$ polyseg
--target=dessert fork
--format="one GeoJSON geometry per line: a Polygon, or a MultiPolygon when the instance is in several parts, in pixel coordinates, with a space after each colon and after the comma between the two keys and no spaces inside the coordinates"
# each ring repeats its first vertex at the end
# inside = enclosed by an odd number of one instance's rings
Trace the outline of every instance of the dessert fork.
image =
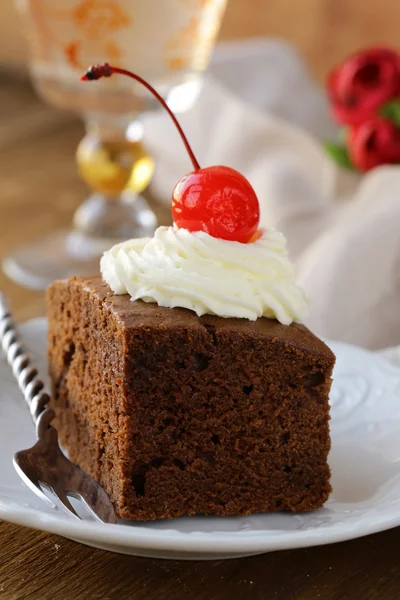
{"type": "Polygon", "coordinates": [[[57,432],[50,424],[55,415],[54,411],[47,407],[51,397],[43,390],[44,384],[38,377],[38,372],[31,364],[31,359],[20,341],[15,324],[5,302],[4,296],[0,292],[0,339],[2,347],[15,377],[27,403],[36,428],[37,441],[33,447],[16,453],[13,461],[15,469],[25,484],[42,499],[62,509],[75,518],[81,519],[67,497],[72,497],[81,501],[98,520],[107,523],[116,523],[116,516],[111,501],[100,485],[64,456],[59,446],[57,432]]]}

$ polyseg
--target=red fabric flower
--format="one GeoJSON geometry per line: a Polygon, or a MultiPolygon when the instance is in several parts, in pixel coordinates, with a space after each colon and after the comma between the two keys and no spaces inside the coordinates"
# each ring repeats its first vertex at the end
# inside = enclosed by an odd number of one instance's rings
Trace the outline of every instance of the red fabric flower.
{"type": "Polygon", "coordinates": [[[384,103],[400,95],[400,54],[393,50],[386,48],[374,48],[355,54],[334,68],[328,76],[328,89],[332,105],[332,110],[335,120],[341,124],[356,125],[375,114],[384,103]]]}
{"type": "Polygon", "coordinates": [[[350,158],[353,164],[362,171],[367,171],[382,164],[392,164],[400,162],[400,130],[391,122],[379,117],[373,117],[360,124],[355,126],[350,129],[348,142],[350,158]]]}

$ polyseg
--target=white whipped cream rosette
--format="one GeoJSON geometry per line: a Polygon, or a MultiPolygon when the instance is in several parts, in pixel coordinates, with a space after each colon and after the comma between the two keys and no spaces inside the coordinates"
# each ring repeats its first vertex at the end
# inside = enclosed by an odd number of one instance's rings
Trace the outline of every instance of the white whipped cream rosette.
{"type": "Polygon", "coordinates": [[[307,304],[304,294],[295,282],[293,265],[289,259],[285,236],[274,230],[265,230],[257,241],[246,244],[215,238],[201,231],[192,232],[174,227],[159,227],[152,238],[134,239],[115,246],[101,257],[101,270],[103,278],[116,294],[129,294],[133,300],[141,300],[169,308],[182,307],[194,311],[197,315],[214,314],[223,317],[234,317],[255,320],[262,316],[274,318],[286,325],[303,319],[307,313],[307,304]]]}

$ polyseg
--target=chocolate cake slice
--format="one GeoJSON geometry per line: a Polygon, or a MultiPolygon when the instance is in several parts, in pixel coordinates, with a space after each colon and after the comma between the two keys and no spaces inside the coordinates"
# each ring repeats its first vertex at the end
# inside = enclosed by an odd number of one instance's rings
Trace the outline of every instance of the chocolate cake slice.
{"type": "Polygon", "coordinates": [[[239,515],[278,510],[307,511],[322,506],[330,492],[330,471],[326,460],[330,448],[328,395],[335,356],[326,345],[301,324],[286,326],[272,319],[260,318],[255,321],[207,315],[200,317],[188,309],[166,308],[140,301],[132,302],[129,295],[116,296],[99,276],[88,280],[74,278],[53,283],[48,292],[49,344],[49,363],[54,396],[52,406],[56,412],[56,426],[72,460],[100,482],[112,499],[119,518],[146,520],[198,514],[239,515]]]}

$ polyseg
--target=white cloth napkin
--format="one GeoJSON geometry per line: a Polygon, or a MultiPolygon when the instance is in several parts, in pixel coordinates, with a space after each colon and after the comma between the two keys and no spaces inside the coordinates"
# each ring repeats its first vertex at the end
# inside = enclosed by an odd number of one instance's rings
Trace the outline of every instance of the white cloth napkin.
{"type": "Polygon", "coordinates": [[[331,339],[338,339],[375,349],[400,343],[400,167],[394,166],[376,169],[364,177],[351,202],[336,221],[331,223],[324,233],[313,240],[298,261],[299,282],[305,289],[312,300],[312,309],[307,323],[317,332],[331,339]]]}
{"type": "MultiPolygon", "coordinates": [[[[336,129],[331,121],[324,93],[313,81],[295,50],[282,42],[271,40],[253,40],[224,44],[217,48],[211,67],[197,102],[180,120],[201,165],[226,164],[243,172],[251,182],[260,200],[262,226],[279,228],[288,236],[290,253],[296,263],[299,281],[310,298],[311,306],[307,324],[318,334],[326,338],[342,340],[374,349],[400,344],[400,167],[379,168],[364,177],[339,169],[324,152],[321,140],[335,138],[336,129]]],[[[149,117],[145,123],[145,142],[157,160],[157,170],[153,185],[155,194],[168,201],[175,182],[192,168],[179,137],[167,115],[160,113],[149,117]]]]}

